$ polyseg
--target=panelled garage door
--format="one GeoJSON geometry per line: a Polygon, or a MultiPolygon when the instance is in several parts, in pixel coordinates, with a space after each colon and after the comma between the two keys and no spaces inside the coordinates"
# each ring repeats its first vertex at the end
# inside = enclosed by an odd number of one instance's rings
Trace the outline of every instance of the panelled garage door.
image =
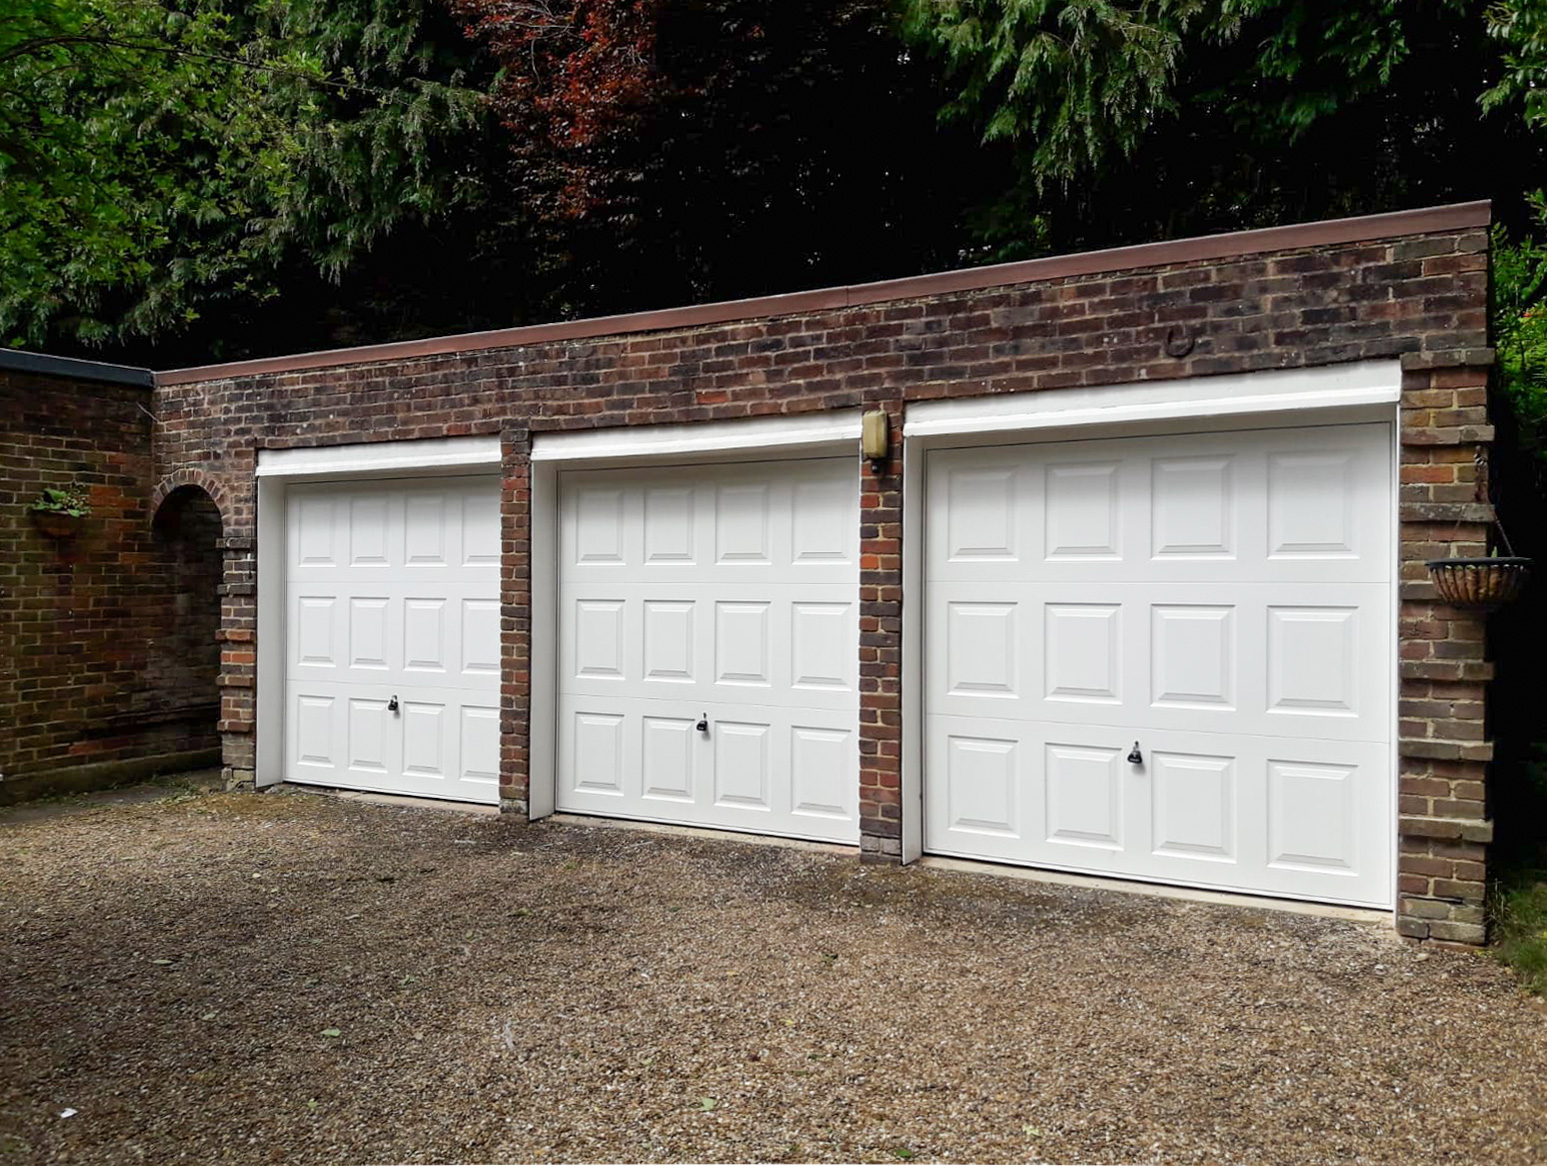
{"type": "Polygon", "coordinates": [[[557,805],[560,810],[845,842],[858,838],[858,472],[855,458],[770,461],[752,465],[563,472],[560,476],[558,755],[557,805]]]}
{"type": "Polygon", "coordinates": [[[1274,895],[1385,907],[1392,899],[1392,522],[1390,428],[1375,424],[934,451],[927,462],[925,849],[936,853],[1274,895]]]}
{"type": "Polygon", "coordinates": [[[500,636],[499,615],[499,482],[492,477],[293,486],[287,492],[285,780],[356,789],[488,803],[498,802],[500,636]]]}

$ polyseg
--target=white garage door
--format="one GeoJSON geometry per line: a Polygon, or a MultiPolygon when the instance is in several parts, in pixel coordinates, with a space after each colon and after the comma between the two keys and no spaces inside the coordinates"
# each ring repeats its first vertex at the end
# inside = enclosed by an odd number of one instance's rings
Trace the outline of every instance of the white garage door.
{"type": "Polygon", "coordinates": [[[1392,518],[1389,426],[1378,424],[937,451],[928,456],[925,848],[937,853],[1324,901],[1389,906],[1394,827],[1391,724],[1392,518]]]}
{"type": "Polygon", "coordinates": [[[566,472],[561,477],[557,806],[560,810],[845,842],[858,838],[858,470],[854,458],[767,462],[758,465],[566,472]]]}
{"type": "Polygon", "coordinates": [[[287,491],[287,575],[285,780],[339,787],[488,803],[498,802],[500,638],[499,607],[499,482],[487,477],[296,486],[287,491]]]}

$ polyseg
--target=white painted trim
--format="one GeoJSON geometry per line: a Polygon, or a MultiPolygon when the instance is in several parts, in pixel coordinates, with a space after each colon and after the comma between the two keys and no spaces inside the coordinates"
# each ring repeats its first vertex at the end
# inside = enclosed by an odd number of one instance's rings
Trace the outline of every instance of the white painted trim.
{"type": "Polygon", "coordinates": [[[1278,370],[1084,388],[1058,389],[922,402],[908,406],[903,429],[906,438],[983,433],[1159,420],[1178,421],[1190,418],[1238,417],[1314,409],[1390,405],[1400,400],[1401,370],[1398,360],[1380,360],[1306,369],[1278,370]]]}
{"type": "Polygon", "coordinates": [[[1393,930],[1399,919],[1401,838],[1400,828],[1401,720],[1401,538],[1401,404],[1389,411],[1390,440],[1388,444],[1390,504],[1388,514],[1390,525],[1389,551],[1392,568],[1388,618],[1390,640],[1388,653],[1390,709],[1388,719],[1390,738],[1390,848],[1389,873],[1392,904],[1386,915],[1393,930]]]}
{"type": "Polygon", "coordinates": [[[748,450],[763,455],[766,451],[851,443],[858,444],[861,434],[861,411],[852,409],[796,415],[696,423],[608,428],[534,435],[531,458],[534,462],[563,461],[568,462],[671,457],[687,454],[748,450]]]}
{"type": "Polygon", "coordinates": [[[258,479],[256,484],[255,539],[256,634],[254,731],[255,735],[254,783],[259,789],[282,782],[285,618],[285,507],[284,484],[282,479],[258,479]]]}
{"type": "Polygon", "coordinates": [[[925,580],[924,575],[924,517],[927,498],[926,466],[927,443],[905,441],[903,450],[901,591],[902,597],[901,692],[901,772],[900,776],[901,862],[907,865],[923,857],[923,738],[924,707],[923,688],[925,580]]]}
{"type": "Polygon", "coordinates": [[[259,450],[257,472],[258,478],[357,475],[390,476],[400,471],[418,471],[451,468],[462,470],[499,469],[502,459],[500,438],[496,435],[381,442],[351,445],[259,450]]]}

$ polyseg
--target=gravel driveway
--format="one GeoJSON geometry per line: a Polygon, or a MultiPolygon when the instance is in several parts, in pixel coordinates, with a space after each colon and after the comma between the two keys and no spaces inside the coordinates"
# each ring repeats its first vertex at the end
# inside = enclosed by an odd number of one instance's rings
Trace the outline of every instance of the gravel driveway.
{"type": "Polygon", "coordinates": [[[257,1162],[754,1159],[1172,1162],[1541,1162],[1547,1159],[1547,1016],[1490,960],[1457,953],[1419,954],[1371,926],[939,871],[863,868],[846,856],[766,845],[368,805],[315,795],[188,795],[50,814],[0,812],[0,1161],[257,1162]]]}

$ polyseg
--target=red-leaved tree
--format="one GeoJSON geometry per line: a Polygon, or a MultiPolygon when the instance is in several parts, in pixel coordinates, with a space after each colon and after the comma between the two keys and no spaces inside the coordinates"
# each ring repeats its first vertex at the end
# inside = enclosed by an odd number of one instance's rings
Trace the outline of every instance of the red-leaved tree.
{"type": "Polygon", "coordinates": [[[484,42],[504,68],[504,79],[495,101],[501,117],[514,134],[517,151],[532,164],[546,163],[562,175],[560,213],[576,218],[596,208],[602,176],[595,171],[603,164],[611,136],[637,132],[651,105],[665,97],[670,84],[656,67],[655,48],[663,0],[451,0],[453,9],[468,22],[468,35],[484,42]]]}
{"type": "Polygon", "coordinates": [[[448,0],[474,40],[486,46],[503,70],[493,101],[512,143],[522,204],[543,221],[566,270],[557,276],[562,299],[579,311],[611,310],[741,295],[906,273],[957,260],[962,206],[971,196],[958,153],[974,148],[966,136],[941,134],[935,117],[943,95],[932,67],[908,56],[887,0],[448,0]]]}

